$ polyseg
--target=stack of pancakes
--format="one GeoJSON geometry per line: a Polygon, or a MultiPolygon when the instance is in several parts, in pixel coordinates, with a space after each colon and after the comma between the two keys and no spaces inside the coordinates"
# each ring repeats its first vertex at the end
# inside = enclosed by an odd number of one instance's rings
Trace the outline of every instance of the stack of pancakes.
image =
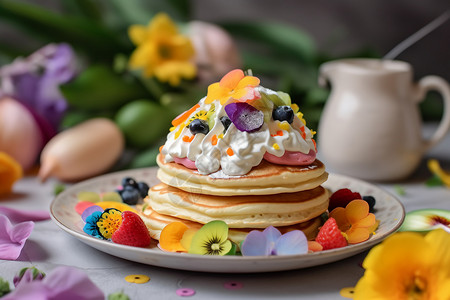
{"type": "Polygon", "coordinates": [[[307,166],[292,166],[272,164],[264,160],[245,175],[239,176],[227,176],[220,171],[207,175],[199,174],[197,170],[192,170],[174,162],[166,163],[161,153],[156,160],[159,166],[158,175],[161,183],[151,188],[141,214],[153,238],[159,239],[161,230],[169,223],[179,221],[184,223],[191,228],[199,228],[210,221],[217,220],[223,220],[229,227],[229,238],[238,244],[243,240],[248,232],[255,229],[262,230],[269,226],[273,226],[284,232],[297,229],[302,230],[309,239],[314,239],[321,224],[320,215],[327,210],[329,198],[327,190],[320,185],[326,181],[328,175],[323,164],[317,159],[311,164],[307,166]]]}

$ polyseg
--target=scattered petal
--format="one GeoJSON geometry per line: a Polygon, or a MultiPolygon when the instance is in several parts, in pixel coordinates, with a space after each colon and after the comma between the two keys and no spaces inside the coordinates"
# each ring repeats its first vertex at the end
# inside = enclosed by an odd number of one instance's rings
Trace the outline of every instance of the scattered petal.
{"type": "Polygon", "coordinates": [[[4,215],[9,218],[9,220],[13,223],[18,223],[26,221],[41,221],[50,219],[50,215],[48,211],[44,210],[29,211],[10,208],[4,206],[0,206],[0,212],[4,215]]]}
{"type": "Polygon", "coordinates": [[[26,241],[30,235],[34,227],[34,222],[30,221],[19,223],[15,225],[12,225],[8,218],[4,215],[0,215],[0,259],[7,260],[16,260],[19,256],[26,241]]]}

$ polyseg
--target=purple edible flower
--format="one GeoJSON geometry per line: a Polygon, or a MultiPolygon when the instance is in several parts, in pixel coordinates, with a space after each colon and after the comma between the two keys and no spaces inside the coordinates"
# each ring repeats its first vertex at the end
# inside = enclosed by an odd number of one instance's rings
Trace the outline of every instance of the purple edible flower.
{"type": "Polygon", "coordinates": [[[0,70],[0,97],[9,96],[18,100],[31,111],[44,134],[47,140],[55,134],[62,118],[68,106],[59,89],[59,85],[63,84],[69,81],[74,77],[76,72],[74,52],[68,44],[49,44],[35,52],[26,58],[18,58],[9,65],[3,66],[0,70]]]}
{"type": "Polygon", "coordinates": [[[304,254],[308,252],[308,243],[305,234],[299,230],[293,230],[282,235],[280,231],[273,226],[269,226],[263,231],[253,230],[247,235],[241,246],[241,251],[243,256],[258,256],[281,255],[289,255],[304,254]]]}

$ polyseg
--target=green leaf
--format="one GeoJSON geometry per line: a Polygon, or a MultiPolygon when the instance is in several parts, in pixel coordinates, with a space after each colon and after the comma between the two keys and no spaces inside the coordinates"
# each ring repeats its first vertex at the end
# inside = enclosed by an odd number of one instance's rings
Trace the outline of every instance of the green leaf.
{"type": "Polygon", "coordinates": [[[8,281],[7,281],[0,277],[0,297],[1,297],[9,293],[10,291],[10,289],[8,281]]]}
{"type": "Polygon", "coordinates": [[[133,78],[115,73],[111,68],[103,65],[93,65],[80,74],[74,81],[60,86],[60,90],[70,105],[78,109],[93,110],[101,110],[117,108],[126,103],[134,99],[148,96],[147,90],[143,87],[133,78]]]}
{"type": "Polygon", "coordinates": [[[429,187],[442,186],[443,184],[443,183],[440,177],[434,174],[434,175],[425,182],[426,186],[429,187]]]}
{"type": "Polygon", "coordinates": [[[97,2],[90,0],[65,0],[60,3],[64,7],[66,12],[90,19],[99,23],[102,19],[102,15],[101,10],[97,2]]]}
{"type": "Polygon", "coordinates": [[[235,36],[244,38],[248,41],[254,41],[263,44],[265,49],[269,48],[273,51],[294,57],[303,62],[313,63],[316,59],[316,51],[314,42],[309,36],[309,35],[299,29],[289,26],[277,23],[265,22],[236,22],[232,23],[222,23],[221,25],[233,35],[235,36]]]}
{"type": "Polygon", "coordinates": [[[132,49],[131,43],[119,34],[87,19],[72,16],[62,15],[47,10],[35,5],[7,0],[0,1],[0,18],[7,20],[26,31],[33,37],[39,37],[45,42],[66,42],[79,49],[86,52],[92,57],[99,59],[111,59],[117,52],[130,52],[132,49]]]}

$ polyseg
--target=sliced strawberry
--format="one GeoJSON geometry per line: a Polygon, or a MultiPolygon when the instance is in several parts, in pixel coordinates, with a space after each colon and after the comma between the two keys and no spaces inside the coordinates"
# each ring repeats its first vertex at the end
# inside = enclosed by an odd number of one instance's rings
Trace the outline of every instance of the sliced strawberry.
{"type": "Polygon", "coordinates": [[[323,249],[324,250],[338,248],[342,247],[347,246],[348,242],[347,241],[338,227],[335,218],[329,218],[320,229],[316,239],[317,242],[322,245],[323,249]]]}
{"type": "Polygon", "coordinates": [[[330,200],[328,210],[331,212],[334,208],[339,207],[346,207],[347,204],[353,200],[358,199],[362,199],[361,195],[357,192],[353,192],[349,189],[348,188],[344,188],[336,191],[330,196],[330,200]]]}
{"type": "Polygon", "coordinates": [[[122,214],[122,222],[120,226],[114,233],[111,238],[113,242],[120,244],[138,247],[146,247],[150,245],[151,239],[149,232],[145,224],[141,218],[136,213],[129,211],[124,211],[122,214]]]}

